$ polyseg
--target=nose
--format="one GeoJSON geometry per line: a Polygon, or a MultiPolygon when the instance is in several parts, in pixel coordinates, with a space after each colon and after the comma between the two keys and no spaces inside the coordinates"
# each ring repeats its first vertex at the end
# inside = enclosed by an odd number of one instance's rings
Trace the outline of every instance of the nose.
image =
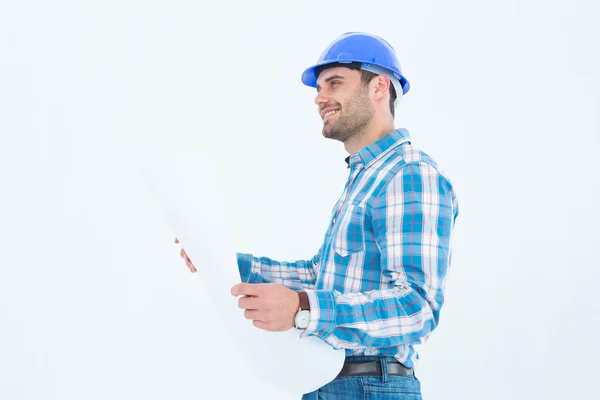
{"type": "Polygon", "coordinates": [[[314,100],[315,104],[317,104],[318,106],[322,106],[320,105],[323,104],[327,102],[326,96],[324,94],[322,90],[318,92],[314,100]]]}

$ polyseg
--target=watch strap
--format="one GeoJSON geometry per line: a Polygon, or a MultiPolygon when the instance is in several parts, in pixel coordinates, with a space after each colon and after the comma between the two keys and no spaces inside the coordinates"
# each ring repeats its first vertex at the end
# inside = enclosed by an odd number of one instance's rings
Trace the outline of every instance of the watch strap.
{"type": "Polygon", "coordinates": [[[303,291],[299,291],[301,292],[298,292],[300,301],[300,310],[310,310],[310,304],[307,293],[303,291]]]}

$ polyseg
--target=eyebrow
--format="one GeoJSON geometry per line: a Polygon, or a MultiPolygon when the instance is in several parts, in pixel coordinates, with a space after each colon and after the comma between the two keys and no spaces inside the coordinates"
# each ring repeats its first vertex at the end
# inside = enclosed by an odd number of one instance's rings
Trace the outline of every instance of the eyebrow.
{"type": "MultiPolygon", "coordinates": [[[[331,81],[331,80],[338,79],[346,79],[343,76],[339,75],[333,75],[325,79],[325,83],[327,83],[331,81]]],[[[321,87],[322,86],[318,85],[316,86],[317,90],[321,88],[321,87]]]]}

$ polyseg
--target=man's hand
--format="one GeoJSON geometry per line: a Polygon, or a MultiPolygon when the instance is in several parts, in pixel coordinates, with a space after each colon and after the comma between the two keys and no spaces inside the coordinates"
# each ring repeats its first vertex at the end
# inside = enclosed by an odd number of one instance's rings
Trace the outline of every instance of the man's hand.
{"type": "Polygon", "coordinates": [[[234,286],[231,291],[232,296],[244,296],[239,299],[238,304],[241,309],[244,309],[244,316],[253,321],[254,326],[269,331],[284,331],[294,327],[294,318],[299,309],[300,302],[298,293],[279,284],[272,283],[266,284],[255,284],[241,283],[234,286]]]}
{"type": "MultiPolygon", "coordinates": [[[[197,269],[196,269],[184,250],[183,247],[180,252],[180,256],[185,260],[187,266],[192,273],[198,272],[197,271],[197,269]]],[[[177,238],[175,238],[175,244],[178,244],[179,242],[177,238]]]]}

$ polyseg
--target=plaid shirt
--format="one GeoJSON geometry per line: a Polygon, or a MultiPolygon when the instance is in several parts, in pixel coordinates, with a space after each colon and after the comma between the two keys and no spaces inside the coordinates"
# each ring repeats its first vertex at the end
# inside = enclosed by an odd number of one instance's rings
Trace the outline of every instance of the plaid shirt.
{"type": "Polygon", "coordinates": [[[451,182],[431,157],[411,145],[409,132],[399,128],[346,159],[350,174],[343,193],[333,209],[331,221],[318,254],[311,259],[292,262],[280,262],[264,257],[255,257],[249,254],[238,254],[238,263],[242,281],[252,283],[276,282],[294,290],[306,290],[310,303],[310,323],[301,336],[315,335],[337,349],[346,349],[346,356],[367,355],[392,356],[409,368],[414,367],[418,356],[414,346],[424,343],[438,323],[443,302],[446,277],[451,263],[451,232],[458,214],[458,204],[451,182]]]}

